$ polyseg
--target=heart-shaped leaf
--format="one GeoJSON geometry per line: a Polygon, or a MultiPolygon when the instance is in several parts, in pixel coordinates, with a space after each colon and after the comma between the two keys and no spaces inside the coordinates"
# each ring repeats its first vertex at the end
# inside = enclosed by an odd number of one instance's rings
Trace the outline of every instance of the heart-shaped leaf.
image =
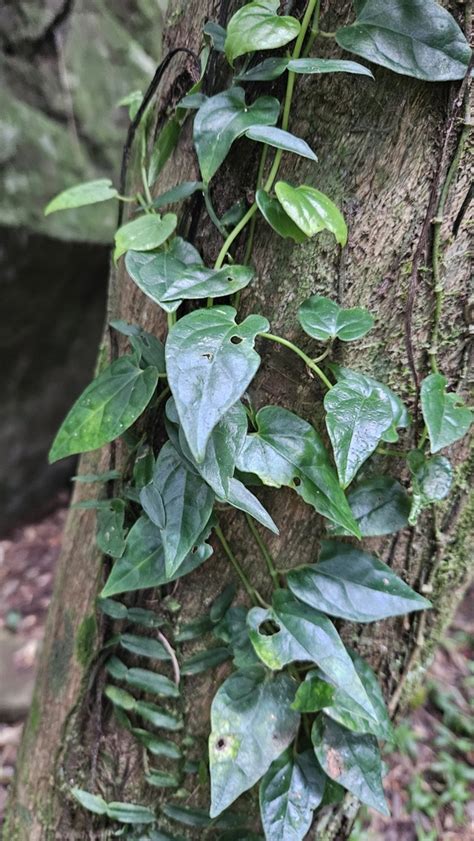
{"type": "Polygon", "coordinates": [[[279,77],[287,70],[300,74],[325,74],[339,72],[364,75],[374,78],[369,69],[362,65],[352,61],[312,58],[293,59],[285,58],[269,58],[260,63],[255,65],[236,77],[238,81],[270,81],[279,77]]]}
{"type": "Polygon", "coordinates": [[[465,37],[452,15],[433,0],[367,0],[357,10],[357,21],[352,25],[338,30],[335,38],[341,47],[397,73],[429,81],[442,81],[464,78],[470,58],[470,49],[465,37]]]}
{"type": "Polygon", "coordinates": [[[430,607],[430,603],[421,596],[416,593],[387,567],[375,557],[338,541],[323,541],[319,562],[315,565],[304,566],[288,573],[288,588],[301,600],[314,608],[330,615],[356,622],[369,622],[430,607]]]}
{"type": "Polygon", "coordinates": [[[369,716],[375,717],[375,713],[365,690],[355,670],[351,660],[334,626],[327,617],[295,599],[285,590],[276,590],[273,599],[273,609],[265,610],[255,607],[249,612],[247,621],[251,641],[258,655],[269,668],[276,670],[291,662],[298,661],[315,663],[354,699],[369,716]],[[266,632],[267,622],[270,622],[270,632],[266,632]]]}
{"type": "Polygon", "coordinates": [[[383,435],[393,424],[393,414],[390,399],[369,383],[341,380],[325,395],[324,404],[326,411],[326,425],[332,445],[340,482],[346,488],[355,476],[360,467],[375,450],[383,435]]]}
{"type": "Polygon", "coordinates": [[[94,450],[115,439],[133,424],[146,408],[152,397],[158,381],[158,372],[155,367],[139,368],[131,357],[123,356],[111,364],[88,386],[73,406],[60,427],[49,453],[50,463],[70,455],[94,450]]]}
{"type": "Polygon", "coordinates": [[[212,548],[204,541],[209,533],[204,532],[196,544],[196,551],[192,551],[183,562],[174,575],[170,577],[166,574],[164,550],[159,529],[146,517],[142,516],[136,522],[128,534],[124,553],[114,565],[101,594],[103,598],[127,592],[154,587],[159,587],[191,572],[209,558],[212,553],[212,548]]]}
{"type": "Polygon", "coordinates": [[[278,407],[266,406],[259,411],[256,418],[257,432],[248,435],[243,448],[237,459],[237,465],[240,471],[256,474],[265,484],[276,487],[287,486],[294,488],[298,494],[321,514],[349,531],[356,536],[360,535],[325,449],[319,436],[312,426],[288,410],[278,407]]]}
{"type": "Polygon", "coordinates": [[[199,462],[204,461],[207,443],[213,429],[235,402],[240,399],[259,367],[260,357],[253,348],[256,336],[269,330],[268,320],[258,315],[250,315],[238,326],[235,321],[236,310],[231,307],[223,306],[194,311],[180,319],[169,332],[166,347],[166,358],[169,384],[176,403],[176,407],[187,441],[195,459],[199,462]]]}
{"type": "Polygon", "coordinates": [[[56,196],[49,202],[44,211],[45,216],[57,211],[70,209],[98,203],[109,200],[118,196],[117,190],[112,186],[112,182],[108,179],[100,179],[76,185],[63,191],[56,196]]]}
{"type": "Polygon", "coordinates": [[[423,416],[428,430],[432,453],[435,453],[463,437],[469,429],[474,415],[471,410],[463,405],[462,400],[457,394],[446,392],[447,380],[442,374],[431,374],[422,381],[421,388],[421,401],[423,416]]]}
{"type": "Polygon", "coordinates": [[[286,213],[307,236],[311,237],[325,229],[333,234],[340,245],[344,246],[347,241],[347,227],[343,216],[334,203],[324,194],[314,188],[304,185],[296,188],[285,182],[280,181],[275,184],[275,192],[286,213]]]}
{"type": "Polygon", "coordinates": [[[225,159],[234,141],[254,125],[275,125],[279,116],[280,105],[277,99],[267,96],[260,97],[247,107],[244,89],[235,87],[207,99],[197,112],[194,122],[194,141],[203,180],[207,184],[225,159]]]}
{"type": "Polygon", "coordinates": [[[300,29],[300,23],[296,18],[289,16],[282,16],[278,15],[280,4],[279,0],[256,0],[245,5],[235,13],[228,23],[225,45],[225,53],[230,64],[239,56],[250,52],[280,48],[293,40],[298,36],[300,29]]]}
{"type": "Polygon", "coordinates": [[[326,777],[316,760],[313,751],[309,750],[295,756],[289,748],[279,758],[274,761],[261,781],[259,792],[260,812],[265,835],[267,841],[303,841],[311,827],[313,811],[321,804],[324,792],[326,777]]]}
{"type": "Polygon", "coordinates": [[[213,632],[215,637],[227,643],[233,652],[234,664],[237,669],[242,669],[261,664],[250,641],[247,623],[247,610],[240,606],[229,608],[221,621],[215,628],[213,632]]]}
{"type": "Polygon", "coordinates": [[[198,474],[187,469],[186,465],[169,441],[162,447],[157,460],[152,483],[156,488],[163,504],[164,514],[164,525],[159,528],[164,549],[166,574],[169,578],[175,573],[196,544],[211,515],[214,499],[214,493],[198,474]]]}
{"type": "Polygon", "coordinates": [[[398,438],[397,428],[401,427],[404,428],[409,426],[410,422],[410,418],[406,407],[401,399],[386,385],[369,376],[335,364],[330,364],[330,367],[338,382],[344,381],[350,384],[354,384],[357,388],[373,388],[383,401],[388,399],[390,403],[392,411],[392,423],[388,430],[382,434],[382,440],[389,442],[396,442],[398,438]]]}
{"type": "Polygon", "coordinates": [[[409,516],[409,524],[415,525],[421,511],[425,508],[446,498],[451,488],[453,480],[453,470],[451,464],[447,458],[438,455],[428,458],[419,450],[411,451],[407,458],[408,465],[412,474],[413,494],[411,510],[409,516]]]}
{"type": "Polygon", "coordinates": [[[323,296],[314,295],[302,303],[298,311],[299,321],[304,331],[313,338],[323,342],[337,338],[344,342],[356,340],[364,336],[374,326],[374,320],[371,314],[365,309],[359,307],[347,309],[342,308],[335,302],[323,296]]]}
{"type": "Polygon", "coordinates": [[[386,803],[382,783],[382,772],[380,752],[376,738],[369,734],[355,734],[323,715],[314,722],[312,732],[312,740],[317,759],[328,776],[353,794],[361,801],[385,815],[389,815],[389,810],[386,803]]]}
{"type": "Polygon", "coordinates": [[[150,251],[160,246],[171,236],[177,225],[177,218],[175,214],[169,213],[162,217],[157,214],[150,213],[141,216],[127,223],[118,229],[115,235],[115,241],[114,260],[117,261],[120,256],[129,250],[144,251],[150,251]]]}
{"type": "Polygon", "coordinates": [[[211,735],[209,741],[211,788],[211,802],[210,817],[214,818],[230,805],[241,794],[253,786],[266,772],[272,763],[288,746],[295,736],[299,723],[299,715],[290,708],[295,692],[295,683],[285,674],[271,676],[259,666],[234,672],[220,687],[213,700],[211,710],[211,735]]]}
{"type": "Polygon", "coordinates": [[[245,133],[248,138],[255,141],[264,143],[273,147],[296,154],[317,162],[317,156],[303,139],[299,138],[287,131],[274,127],[258,126],[251,126],[245,133]]]}
{"type": "Polygon", "coordinates": [[[190,267],[203,266],[203,261],[197,249],[180,237],[174,237],[168,250],[157,254],[130,250],[126,255],[125,263],[128,274],[140,289],[150,298],[161,306],[166,312],[173,312],[180,306],[180,301],[165,303],[162,299],[168,289],[168,285],[181,277],[181,273],[190,267]]]}
{"type": "Polygon", "coordinates": [[[296,243],[301,243],[305,241],[307,237],[286,213],[281,204],[262,189],[256,191],[256,202],[258,207],[265,219],[270,225],[281,237],[293,239],[296,243]]]}
{"type": "MultiPolygon", "coordinates": [[[[362,537],[370,537],[383,535],[396,532],[408,526],[408,518],[410,511],[410,497],[401,484],[395,480],[381,475],[361,482],[347,492],[347,499],[359,528],[362,537]]],[[[329,529],[332,534],[339,535],[347,532],[331,525],[329,529]]]]}
{"type": "Polygon", "coordinates": [[[160,528],[165,528],[166,516],[163,500],[160,492],[152,477],[152,481],[140,489],[140,503],[145,513],[149,518],[153,524],[160,528]]]}

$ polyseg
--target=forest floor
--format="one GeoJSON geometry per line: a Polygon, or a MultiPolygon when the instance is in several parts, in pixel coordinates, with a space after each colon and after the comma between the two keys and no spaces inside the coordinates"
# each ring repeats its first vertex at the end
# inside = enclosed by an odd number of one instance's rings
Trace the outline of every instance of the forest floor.
{"type": "MultiPolygon", "coordinates": [[[[364,809],[351,836],[351,841],[472,841],[474,834],[474,633],[473,589],[461,605],[453,624],[428,674],[425,688],[413,702],[412,713],[396,729],[396,751],[391,747],[386,756],[387,770],[385,789],[393,814],[388,820],[364,809]]],[[[36,523],[19,528],[9,538],[0,542],[0,826],[10,783],[14,773],[15,759],[31,694],[38,651],[41,644],[66,515],[67,497],[59,497],[56,512],[36,523]]]]}

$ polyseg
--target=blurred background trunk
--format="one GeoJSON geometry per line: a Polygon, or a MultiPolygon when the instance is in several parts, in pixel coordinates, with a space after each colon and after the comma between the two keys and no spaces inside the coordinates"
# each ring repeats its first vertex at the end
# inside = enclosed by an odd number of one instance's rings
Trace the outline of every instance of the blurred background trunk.
{"type": "MultiPolygon", "coordinates": [[[[336,360],[386,381],[413,409],[415,390],[409,355],[420,378],[430,372],[428,355],[434,303],[429,246],[425,258],[423,237],[429,232],[439,167],[442,160],[453,93],[449,84],[428,85],[375,68],[376,81],[341,75],[299,78],[291,128],[318,152],[318,165],[286,156],[281,177],[315,185],[343,207],[350,230],[349,246],[341,252],[324,234],[300,246],[279,239],[262,220],[257,226],[253,260],[258,278],[242,297],[241,315],[256,311],[268,316],[273,331],[308,346],[296,322],[297,307],[309,294],[327,294],[345,306],[365,305],[376,315],[376,328],[361,342],[336,350],[336,360]],[[407,354],[406,325],[414,254],[423,248],[411,321],[412,343],[407,354]]],[[[8,841],[90,836],[104,825],[77,807],[68,792],[71,785],[102,792],[107,799],[151,803],[156,807],[171,796],[145,785],[141,750],[115,721],[103,696],[104,675],[98,651],[112,630],[96,610],[95,599],[107,573],[95,545],[95,517],[92,511],[72,510],[69,516],[33,705],[24,737],[6,827],[8,841]]],[[[401,709],[423,673],[469,580],[471,555],[468,544],[473,510],[468,495],[472,464],[465,442],[454,449],[456,484],[448,502],[434,515],[427,510],[416,528],[364,543],[416,588],[428,591],[435,608],[424,616],[415,615],[362,627],[345,623],[342,633],[374,665],[394,714],[401,709]]],[[[464,153],[449,192],[442,228],[445,296],[439,364],[455,390],[466,390],[470,274],[466,198],[469,188],[469,161],[464,153]]],[[[277,402],[320,425],[322,394],[317,384],[287,350],[259,343],[264,365],[250,390],[256,407],[277,402]]],[[[324,531],[321,519],[289,490],[257,492],[281,529],[281,537],[268,539],[279,568],[314,560],[324,531]]],[[[233,574],[217,544],[213,557],[201,568],[172,589],[180,606],[180,622],[200,616],[233,574]]],[[[211,699],[228,671],[225,665],[203,675],[184,679],[185,735],[195,737],[191,758],[205,757],[211,699]]],[[[215,180],[214,200],[220,213],[253,190],[257,154],[250,143],[240,140],[215,180]]],[[[121,268],[110,280],[109,313],[164,335],[165,325],[158,308],[140,294],[121,268]]],[[[166,47],[184,44],[197,50],[204,20],[217,18],[218,4],[203,0],[173,2],[165,32],[166,47]]],[[[267,587],[264,567],[238,511],[223,514],[227,538],[263,593],[267,587]]],[[[197,176],[190,120],[155,192],[197,176]]],[[[354,802],[348,797],[341,806],[317,818],[317,839],[347,839],[355,812],[354,802]]],[[[217,255],[219,243],[200,208],[192,204],[196,243],[208,263],[217,255]]],[[[186,69],[182,64],[167,75],[156,115],[181,95],[186,69]]],[[[323,3],[323,29],[332,31],[350,16],[350,2],[323,3]]],[[[207,807],[208,787],[189,777],[183,782],[190,795],[178,802],[207,807]]],[[[109,467],[111,455],[106,451],[82,458],[81,473],[109,467]]],[[[401,462],[376,457],[372,471],[398,477],[401,462]]],[[[136,600],[142,606],[159,605],[160,593],[144,592],[136,600]]],[[[448,165],[455,153],[460,130],[456,125],[445,158],[448,165]]],[[[74,500],[93,496],[93,486],[80,486],[74,500]]],[[[413,446],[413,429],[400,438],[403,449],[413,446]]],[[[337,55],[325,41],[318,45],[323,55],[337,55]]],[[[202,641],[187,646],[187,653],[200,649],[202,641]]],[[[200,838],[203,830],[189,830],[189,838],[200,838]]],[[[249,794],[249,810],[255,809],[255,794],[249,794]]],[[[109,352],[107,333],[100,354],[109,352]]],[[[164,817],[159,828],[171,829],[164,817]]]]}

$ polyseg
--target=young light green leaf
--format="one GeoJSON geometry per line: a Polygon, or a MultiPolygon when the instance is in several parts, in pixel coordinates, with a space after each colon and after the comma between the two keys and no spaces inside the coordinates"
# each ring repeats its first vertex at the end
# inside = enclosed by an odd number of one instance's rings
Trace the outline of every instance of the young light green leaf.
{"type": "Polygon", "coordinates": [[[273,599],[273,609],[266,611],[254,607],[248,614],[249,635],[257,653],[264,663],[273,670],[280,669],[288,663],[296,661],[314,662],[355,700],[369,716],[375,718],[375,713],[365,690],[355,670],[351,660],[335,628],[327,617],[295,599],[285,590],[276,590],[273,599]],[[266,633],[266,622],[274,623],[270,628],[270,633],[266,633]]]}
{"type": "Polygon", "coordinates": [[[286,213],[281,204],[262,189],[256,191],[256,202],[260,211],[268,223],[281,237],[293,239],[296,243],[301,243],[305,241],[307,237],[286,213]]]}
{"type": "MultiPolygon", "coordinates": [[[[360,482],[348,492],[347,499],[359,528],[362,537],[373,537],[393,533],[405,528],[408,524],[408,518],[410,511],[410,499],[408,493],[398,481],[384,476],[379,476],[360,482]]],[[[348,534],[344,530],[331,525],[329,529],[332,534],[337,535],[348,534]]]]}
{"type": "Polygon", "coordinates": [[[312,750],[293,756],[293,750],[289,749],[274,761],[261,781],[259,792],[260,812],[265,835],[267,841],[303,841],[311,827],[313,812],[321,803],[324,791],[326,776],[316,760],[312,750]]]}
{"type": "Polygon", "coordinates": [[[385,800],[381,777],[382,773],[380,751],[375,737],[369,734],[355,734],[323,715],[314,722],[312,732],[312,739],[316,756],[326,774],[353,794],[364,803],[385,815],[390,814],[385,800]]]}
{"type": "Polygon", "coordinates": [[[408,454],[407,462],[412,474],[413,494],[411,510],[409,516],[409,524],[415,525],[421,511],[425,508],[446,498],[451,488],[453,480],[453,469],[448,459],[439,455],[428,458],[419,450],[414,450],[408,454]]]}
{"type": "Polygon", "coordinates": [[[319,341],[324,342],[337,338],[346,342],[362,338],[374,326],[374,320],[371,314],[364,308],[356,308],[344,309],[335,302],[326,297],[315,295],[303,302],[298,311],[299,322],[306,333],[319,341]]]}
{"type": "Polygon", "coordinates": [[[246,137],[252,140],[263,143],[282,150],[290,152],[317,162],[317,156],[303,139],[299,138],[287,131],[273,127],[256,125],[258,126],[251,126],[245,133],[246,137]]]}
{"type": "Polygon", "coordinates": [[[357,622],[370,622],[393,616],[429,608],[431,603],[416,593],[387,567],[375,557],[338,541],[322,541],[320,560],[316,565],[305,566],[290,572],[288,576],[288,586],[292,593],[304,602],[314,608],[330,615],[357,622]]]}
{"type": "Polygon", "coordinates": [[[287,486],[294,488],[298,494],[321,514],[359,537],[359,532],[344,494],[339,485],[334,471],[320,437],[311,425],[288,410],[278,407],[267,406],[261,409],[256,416],[257,432],[248,435],[243,448],[237,460],[237,465],[240,471],[256,474],[265,484],[276,487],[287,486]]]}
{"type": "Polygon", "coordinates": [[[215,494],[199,475],[189,470],[170,442],[166,442],[160,452],[156,464],[153,481],[163,504],[164,524],[160,529],[165,557],[165,567],[168,578],[172,577],[196,544],[211,515],[215,494]]]}
{"type": "Polygon", "coordinates": [[[135,708],[135,712],[143,718],[147,722],[158,728],[169,730],[174,732],[183,728],[183,720],[179,717],[173,715],[151,703],[140,701],[136,701],[135,708]]]}
{"type": "Polygon", "coordinates": [[[121,499],[111,499],[109,507],[99,509],[97,513],[97,522],[96,541],[99,548],[103,552],[111,557],[116,558],[121,557],[125,548],[125,532],[124,528],[125,508],[125,502],[121,499]]]}
{"type": "Polygon", "coordinates": [[[473,414],[471,410],[463,405],[462,400],[456,393],[446,392],[447,380],[442,374],[431,374],[422,381],[421,388],[421,404],[424,419],[428,430],[432,453],[435,453],[462,438],[468,431],[473,419],[473,414]]]}
{"type": "Polygon", "coordinates": [[[240,510],[248,514],[275,534],[279,535],[279,530],[270,515],[254,494],[239,480],[232,477],[229,481],[229,488],[224,500],[240,510]]]}
{"type": "Polygon", "coordinates": [[[208,649],[193,656],[187,660],[182,664],[181,671],[181,675],[195,675],[216,667],[227,660],[231,658],[231,651],[227,648],[220,647],[208,649]]]}
{"type": "Polygon", "coordinates": [[[100,179],[76,185],[63,191],[56,196],[49,202],[44,211],[45,216],[57,211],[71,209],[94,204],[109,200],[118,196],[117,190],[112,186],[112,182],[108,179],[100,179]]]}
{"type": "Polygon", "coordinates": [[[344,60],[325,59],[317,58],[300,58],[298,59],[289,59],[287,66],[288,70],[298,74],[323,74],[341,72],[368,76],[373,79],[373,75],[370,69],[356,62],[344,60]]]}
{"type": "Polygon", "coordinates": [[[280,4],[279,0],[256,0],[247,4],[236,12],[228,23],[225,45],[225,52],[230,65],[238,57],[244,54],[257,51],[275,49],[286,45],[298,36],[300,29],[300,23],[295,17],[278,15],[280,4]]]}
{"type": "Polygon", "coordinates": [[[275,184],[275,192],[286,213],[307,236],[311,237],[325,229],[333,234],[340,245],[344,246],[347,241],[347,227],[343,216],[334,203],[324,194],[314,188],[304,185],[296,188],[285,182],[280,181],[275,184]]]}
{"type": "Polygon", "coordinates": [[[268,321],[260,315],[250,315],[239,325],[235,322],[236,310],[228,306],[220,306],[192,312],[179,320],[169,332],[166,347],[166,358],[169,384],[176,403],[176,407],[187,441],[195,459],[200,463],[204,461],[207,444],[212,431],[225,414],[243,394],[259,367],[260,357],[253,348],[255,337],[269,329],[268,321]]]}
{"type": "Polygon", "coordinates": [[[225,159],[234,141],[246,132],[249,127],[255,125],[275,125],[279,116],[280,105],[277,99],[267,96],[259,97],[250,105],[246,105],[244,89],[235,87],[207,99],[197,112],[194,123],[194,141],[203,180],[207,184],[225,159]]]}
{"type": "Polygon", "coordinates": [[[452,15],[433,0],[392,0],[388,3],[384,0],[367,0],[357,11],[357,21],[352,25],[338,30],[336,34],[337,43],[345,49],[397,73],[429,81],[441,81],[464,78],[470,58],[470,49],[465,37],[452,15]]]}
{"type": "Polygon", "coordinates": [[[332,445],[340,482],[343,487],[348,486],[362,465],[377,447],[383,435],[393,424],[393,414],[390,399],[369,383],[341,380],[325,395],[324,404],[326,411],[326,425],[332,445]]]}
{"type": "Polygon", "coordinates": [[[197,192],[204,190],[204,186],[203,182],[195,181],[185,181],[166,191],[154,199],[152,206],[156,209],[161,209],[166,206],[182,201],[190,197],[197,192]]]}
{"type": "Polygon", "coordinates": [[[98,815],[107,815],[107,802],[101,797],[90,793],[75,786],[71,791],[72,796],[79,802],[82,807],[91,812],[98,815]]]}
{"type": "Polygon", "coordinates": [[[210,773],[211,777],[211,818],[216,817],[241,794],[253,786],[266,772],[272,763],[288,746],[295,736],[299,722],[299,715],[289,708],[294,698],[295,687],[292,680],[285,674],[270,676],[260,666],[234,672],[222,685],[213,699],[211,710],[211,735],[209,741],[210,773]]]}
{"type": "Polygon", "coordinates": [[[129,250],[148,252],[160,246],[171,236],[177,225],[177,218],[175,214],[169,213],[162,217],[157,214],[145,214],[127,223],[118,229],[115,235],[114,261],[118,261],[119,257],[129,250]]]}
{"type": "Polygon", "coordinates": [[[200,536],[199,541],[178,569],[175,574],[170,577],[166,575],[164,549],[159,530],[147,517],[141,516],[131,529],[127,537],[125,550],[122,556],[114,565],[102,593],[102,597],[108,597],[135,590],[161,586],[189,573],[199,566],[211,556],[213,550],[208,544],[204,542],[207,532],[200,536]]]}
{"type": "Polygon", "coordinates": [[[50,463],[70,455],[96,449],[115,439],[131,426],[143,412],[152,398],[158,379],[158,371],[153,366],[143,370],[137,366],[131,357],[123,356],[115,361],[98,376],[85,390],[73,406],[57,433],[49,454],[50,463]]]}

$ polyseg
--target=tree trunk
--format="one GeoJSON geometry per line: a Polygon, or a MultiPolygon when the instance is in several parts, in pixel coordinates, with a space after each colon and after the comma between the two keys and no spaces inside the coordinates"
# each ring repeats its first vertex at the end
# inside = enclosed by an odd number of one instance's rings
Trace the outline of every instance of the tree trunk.
{"type": "MultiPolygon", "coordinates": [[[[430,248],[430,227],[440,188],[459,141],[460,125],[449,122],[455,91],[447,84],[422,83],[375,68],[376,82],[351,76],[300,77],[292,127],[318,152],[318,165],[286,157],[281,177],[318,186],[344,208],[350,231],[349,245],[342,252],[324,235],[297,246],[277,237],[265,223],[258,222],[253,257],[258,277],[243,296],[242,315],[255,311],[268,316],[273,331],[306,346],[296,322],[296,307],[312,293],[327,294],[345,306],[366,305],[376,316],[376,328],[364,341],[337,349],[337,361],[362,370],[390,384],[413,408],[416,401],[412,362],[419,378],[430,372],[428,354],[434,310],[430,248]],[[406,341],[407,323],[411,324],[411,343],[406,341]],[[413,271],[420,253],[419,272],[413,271]]],[[[101,824],[76,806],[69,793],[71,785],[102,792],[108,800],[127,799],[157,805],[157,792],[144,784],[142,754],[128,734],[118,726],[102,693],[105,678],[100,646],[113,630],[95,608],[95,598],[107,572],[94,543],[94,512],[72,510],[68,521],[33,705],[25,733],[7,821],[7,840],[91,837],[101,824]]],[[[345,624],[341,633],[373,664],[395,715],[416,683],[420,680],[468,582],[469,497],[466,490],[472,467],[463,441],[451,452],[456,469],[456,488],[435,519],[431,509],[423,514],[416,528],[408,528],[393,537],[368,540],[365,544],[416,588],[430,593],[434,610],[365,626],[345,624]]],[[[442,227],[444,302],[439,362],[452,387],[462,391],[466,384],[469,259],[465,199],[469,186],[467,153],[463,153],[449,190],[442,227]]],[[[285,349],[260,343],[263,365],[250,389],[255,406],[277,403],[320,425],[322,391],[301,364],[285,349]]],[[[324,532],[321,519],[290,491],[257,491],[279,526],[281,536],[268,541],[280,568],[312,561],[324,532]]],[[[214,554],[204,566],[178,583],[172,593],[181,605],[180,622],[199,616],[233,576],[222,550],[214,544],[214,554]]],[[[185,731],[197,739],[190,751],[193,758],[205,756],[211,698],[227,673],[226,665],[184,681],[185,731]]],[[[247,141],[238,141],[227,164],[215,179],[214,198],[220,212],[254,188],[256,165],[253,149],[247,141]]],[[[159,309],[145,299],[121,269],[111,280],[109,313],[163,335],[165,327],[159,309]]],[[[215,3],[205,0],[174,2],[165,36],[168,46],[198,47],[201,26],[208,17],[216,19],[215,3]]],[[[222,514],[228,540],[262,592],[269,591],[264,567],[238,511],[222,514]]],[[[158,191],[198,175],[188,125],[160,183],[158,191]]],[[[341,806],[317,817],[315,838],[346,839],[357,807],[349,796],[341,806]]],[[[323,4],[323,29],[332,31],[350,16],[350,4],[344,0],[323,4]]],[[[215,258],[219,243],[201,214],[196,244],[208,262],[215,258]]],[[[187,777],[185,803],[207,806],[207,786],[187,777]]],[[[108,468],[110,452],[84,456],[80,471],[108,468]]],[[[400,462],[377,457],[377,472],[397,476],[400,462]]],[[[161,103],[173,101],[172,81],[184,72],[174,67],[161,103]]],[[[147,591],[138,594],[139,605],[156,604],[161,595],[147,591]]],[[[74,500],[92,497],[93,486],[77,487],[74,500]]],[[[403,436],[403,446],[413,447],[413,429],[403,436]]],[[[171,799],[167,791],[158,791],[159,802],[171,799]]],[[[190,830],[189,838],[200,838],[202,830],[190,830]]],[[[323,41],[322,49],[329,55],[336,52],[323,41]]],[[[188,645],[188,653],[203,646],[201,642],[188,645]]],[[[255,795],[248,795],[249,810],[255,807],[255,795]]],[[[110,350],[105,339],[101,355],[110,350]]],[[[171,829],[164,818],[159,827],[171,829]]]]}

